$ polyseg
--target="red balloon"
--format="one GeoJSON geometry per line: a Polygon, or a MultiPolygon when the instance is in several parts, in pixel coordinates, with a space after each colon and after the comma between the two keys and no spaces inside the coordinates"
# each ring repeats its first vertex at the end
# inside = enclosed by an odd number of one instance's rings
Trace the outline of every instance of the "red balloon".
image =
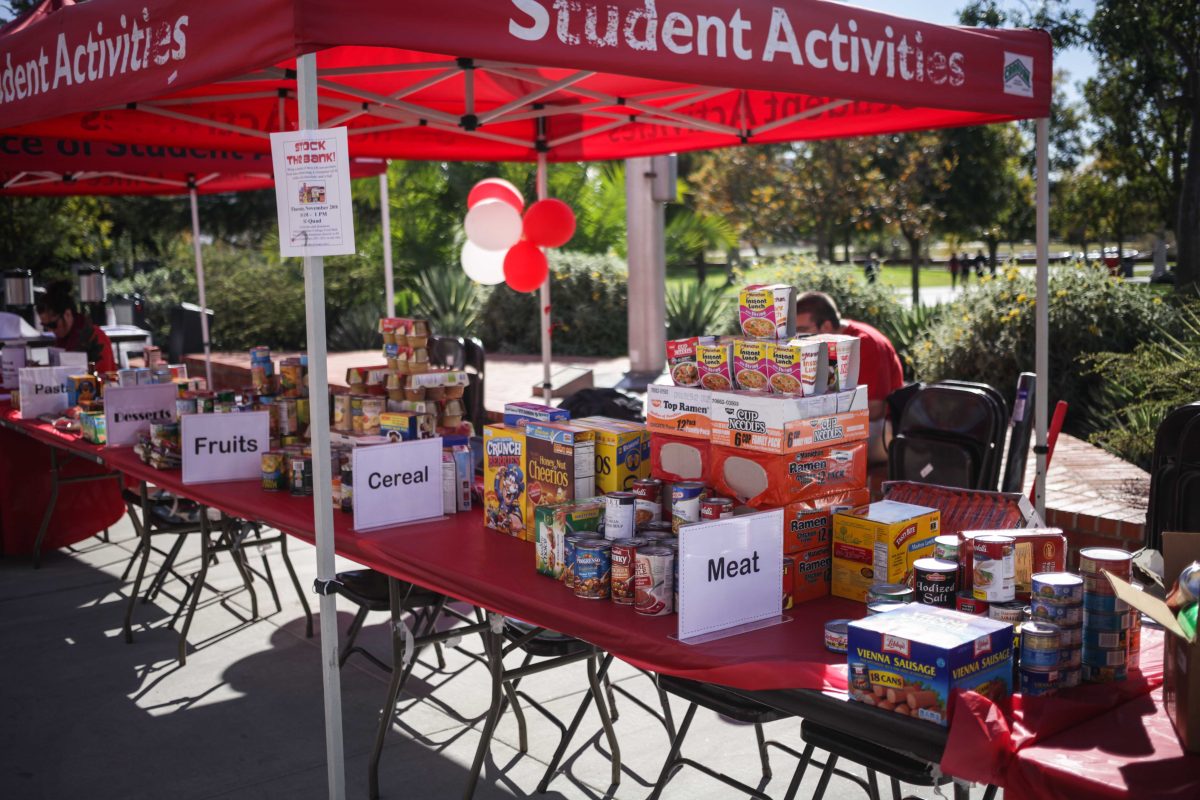
{"type": "Polygon", "coordinates": [[[553,197],[534,202],[524,214],[524,238],[534,244],[546,247],[558,247],[569,241],[575,232],[576,222],[574,213],[566,203],[553,197]]]}
{"type": "Polygon", "coordinates": [[[467,206],[470,210],[480,201],[486,199],[499,199],[513,206],[519,212],[524,211],[524,199],[517,187],[502,178],[487,178],[477,183],[470,191],[467,200],[467,206]]]}
{"type": "Polygon", "coordinates": [[[520,292],[531,292],[539,288],[546,279],[549,273],[547,258],[537,246],[527,241],[521,241],[509,249],[504,259],[504,274],[507,285],[514,290],[520,292]]]}

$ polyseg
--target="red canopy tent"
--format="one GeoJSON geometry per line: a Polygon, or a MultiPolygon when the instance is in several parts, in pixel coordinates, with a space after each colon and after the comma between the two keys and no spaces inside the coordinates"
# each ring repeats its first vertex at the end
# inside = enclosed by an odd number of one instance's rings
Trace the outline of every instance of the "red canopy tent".
{"type": "MultiPolygon", "coordinates": [[[[549,0],[454,0],[425,4],[362,0],[350,7],[332,0],[250,0],[216,7],[193,0],[97,0],[72,7],[67,0],[46,0],[25,24],[0,32],[0,126],[12,132],[91,139],[114,136],[151,143],[267,152],[269,131],[346,125],[354,153],[408,159],[538,161],[539,195],[544,194],[546,161],[622,158],[688,150],[1038,118],[1038,374],[1045,385],[1048,236],[1047,129],[1052,73],[1050,36],[1040,31],[971,29],[933,25],[822,0],[629,0],[553,2],[549,0]]],[[[327,448],[323,259],[305,257],[314,449],[327,448]]],[[[339,714],[332,598],[322,598],[331,794],[342,793],[339,714]]],[[[318,567],[321,580],[333,577],[332,515],[328,493],[316,493],[318,567]]],[[[1039,505],[1045,473],[1046,392],[1037,397],[1039,505]]],[[[544,359],[549,370],[548,283],[542,290],[544,359]]],[[[318,459],[314,484],[328,483],[327,464],[318,459]]]]}

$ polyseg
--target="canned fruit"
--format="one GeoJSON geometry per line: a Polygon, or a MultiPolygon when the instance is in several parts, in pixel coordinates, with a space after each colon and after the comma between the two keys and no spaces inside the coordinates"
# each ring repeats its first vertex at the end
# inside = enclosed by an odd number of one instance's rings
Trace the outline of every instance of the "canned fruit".
{"type": "Polygon", "coordinates": [[[283,468],[284,456],[281,451],[269,451],[262,454],[261,459],[262,485],[263,489],[270,492],[283,491],[287,486],[285,481],[283,468]]]}

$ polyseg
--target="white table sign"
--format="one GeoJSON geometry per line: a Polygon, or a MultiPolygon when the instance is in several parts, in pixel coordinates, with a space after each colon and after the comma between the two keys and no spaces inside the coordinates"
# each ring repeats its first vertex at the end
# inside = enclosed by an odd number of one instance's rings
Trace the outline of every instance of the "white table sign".
{"type": "Polygon", "coordinates": [[[355,530],[364,530],[440,516],[444,514],[442,460],[442,438],[357,447],[353,451],[353,509],[355,530]]]}
{"type": "Polygon", "coordinates": [[[350,159],[345,126],[327,129],[270,133],[275,179],[281,256],[323,256],[355,253],[355,246],[349,163],[350,159]]]}
{"type": "Polygon", "coordinates": [[[174,383],[137,385],[125,387],[109,386],[104,394],[107,442],[108,447],[136,445],[139,432],[148,431],[152,423],[175,422],[177,414],[176,401],[179,390],[174,383]]]}
{"type": "Polygon", "coordinates": [[[269,447],[269,412],[250,412],[209,414],[186,414],[181,416],[182,483],[191,484],[261,478],[261,456],[269,447]]]}
{"type": "Polygon", "coordinates": [[[678,636],[680,640],[696,642],[739,633],[781,620],[783,509],[769,511],[685,526],[679,533],[679,582],[678,636]]]}
{"type": "Polygon", "coordinates": [[[61,414],[68,409],[68,399],[67,382],[70,376],[77,373],[75,367],[28,367],[20,369],[18,377],[20,396],[20,410],[23,418],[32,419],[48,414],[61,414]]]}

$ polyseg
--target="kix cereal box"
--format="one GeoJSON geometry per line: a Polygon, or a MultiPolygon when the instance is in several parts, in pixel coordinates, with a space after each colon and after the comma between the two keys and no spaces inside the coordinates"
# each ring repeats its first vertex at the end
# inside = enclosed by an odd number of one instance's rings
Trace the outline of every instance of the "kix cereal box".
{"type": "Polygon", "coordinates": [[[595,431],[595,471],[596,489],[598,493],[605,493],[630,490],[635,479],[649,477],[650,471],[649,444],[649,434],[644,424],[599,416],[593,416],[572,420],[571,425],[595,431]]]}
{"type": "Polygon", "coordinates": [[[832,593],[836,596],[865,602],[867,589],[874,583],[894,583],[904,581],[915,560],[929,555],[933,552],[934,538],[940,533],[940,512],[936,509],[887,500],[837,513],[833,517],[833,570],[832,593]]]}
{"type": "MultiPolygon", "coordinates": [[[[526,522],[532,522],[536,507],[589,498],[595,495],[595,431],[567,424],[530,422],[525,425],[526,501],[526,522]]],[[[533,542],[535,532],[528,527],[522,538],[533,542]]]]}
{"type": "Polygon", "coordinates": [[[582,532],[599,532],[602,526],[605,500],[602,496],[575,502],[537,507],[534,513],[536,568],[539,573],[558,579],[562,577],[564,566],[564,542],[567,535],[582,532]]]}
{"type": "Polygon", "coordinates": [[[483,428],[484,506],[485,526],[515,537],[527,538],[527,524],[531,524],[526,515],[527,476],[525,471],[526,455],[526,434],[524,429],[502,425],[488,425],[483,428]]]}
{"type": "Polygon", "coordinates": [[[973,690],[997,702],[1011,694],[1013,670],[1013,627],[1007,623],[933,606],[910,604],[903,608],[849,623],[848,634],[849,699],[895,713],[947,727],[949,703],[954,690],[973,690]]]}

